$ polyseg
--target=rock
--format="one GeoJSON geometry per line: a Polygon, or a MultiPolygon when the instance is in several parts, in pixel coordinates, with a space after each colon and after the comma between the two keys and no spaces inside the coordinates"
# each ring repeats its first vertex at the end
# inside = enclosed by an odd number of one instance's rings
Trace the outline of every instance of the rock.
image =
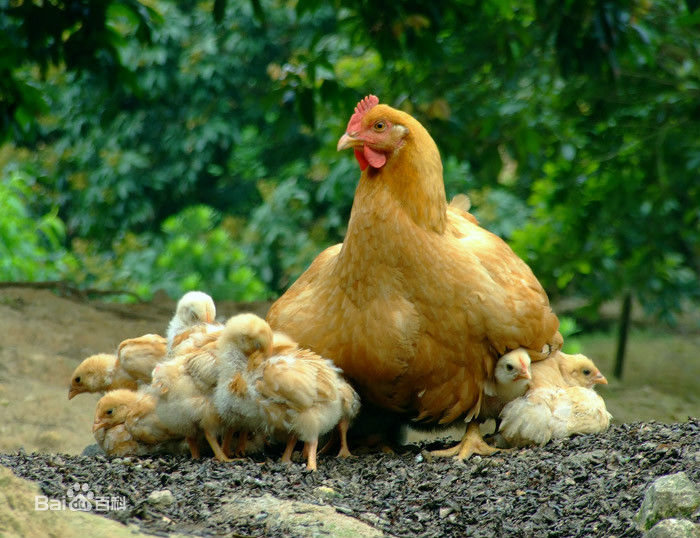
{"type": "Polygon", "coordinates": [[[224,502],[217,517],[226,520],[252,520],[262,513],[266,513],[267,517],[257,523],[264,525],[267,535],[316,536],[353,537],[357,536],[370,537],[376,537],[385,536],[382,532],[369,525],[354,518],[338,513],[334,507],[325,505],[316,505],[299,501],[291,501],[277,498],[269,494],[265,494],[261,497],[254,497],[238,496],[224,502]]]}
{"type": "Polygon", "coordinates": [[[34,483],[18,478],[7,468],[0,466],[0,529],[2,536],[21,536],[25,538],[42,538],[48,536],[83,536],[88,528],[90,537],[102,538],[145,538],[150,535],[142,534],[135,526],[127,526],[92,513],[63,508],[59,509],[42,509],[43,505],[37,500],[45,497],[34,483]]]}
{"type": "Polygon", "coordinates": [[[691,515],[700,504],[700,492],[695,484],[689,480],[684,471],[675,474],[663,476],[654,481],[647,490],[641,507],[636,517],[638,527],[642,530],[647,530],[663,519],[675,517],[686,517],[691,515]]]}
{"type": "Polygon", "coordinates": [[[662,520],[652,527],[645,536],[648,538],[700,538],[700,527],[689,520],[670,518],[662,520]]]}
{"type": "Polygon", "coordinates": [[[86,456],[90,456],[103,455],[105,454],[100,447],[96,444],[92,444],[85,447],[82,452],[81,455],[86,456]]]}
{"type": "Polygon", "coordinates": [[[147,498],[147,502],[156,508],[166,508],[170,506],[176,502],[175,498],[171,491],[166,489],[167,490],[160,490],[154,491],[149,494],[147,498]]]}

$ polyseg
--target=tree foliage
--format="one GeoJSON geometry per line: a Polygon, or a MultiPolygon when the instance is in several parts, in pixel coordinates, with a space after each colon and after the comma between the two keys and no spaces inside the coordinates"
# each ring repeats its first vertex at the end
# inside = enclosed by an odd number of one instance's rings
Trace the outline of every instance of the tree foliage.
{"type": "Polygon", "coordinates": [[[230,297],[250,298],[283,292],[321,249],[343,238],[358,172],[352,156],[335,153],[335,144],[359,98],[370,92],[416,116],[431,132],[442,151],[448,195],[467,192],[483,225],[504,237],[532,267],[551,295],[584,296],[592,312],[603,300],[631,293],[650,311],[668,318],[686,298],[699,298],[700,246],[700,12],[694,4],[673,0],[621,2],[596,0],[526,2],[454,0],[444,2],[321,0],[226,2],[115,1],[91,3],[83,15],[95,23],[90,47],[78,50],[68,43],[79,26],[64,26],[79,3],[14,3],[0,25],[1,45],[14,53],[0,58],[0,69],[12,84],[32,87],[6,111],[0,133],[15,140],[0,156],[6,171],[21,170],[32,186],[31,211],[38,216],[52,213],[67,226],[60,247],[74,251],[81,264],[66,268],[72,279],[85,284],[119,284],[147,295],[159,286],[175,295],[196,286],[230,297]],[[49,6],[62,12],[63,33],[30,36],[26,16],[49,6]]]}

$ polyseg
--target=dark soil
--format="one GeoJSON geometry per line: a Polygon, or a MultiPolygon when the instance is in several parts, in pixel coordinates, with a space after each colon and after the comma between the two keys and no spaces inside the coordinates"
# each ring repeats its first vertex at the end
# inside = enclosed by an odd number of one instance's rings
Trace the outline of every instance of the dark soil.
{"type": "Polygon", "coordinates": [[[700,420],[694,419],[677,424],[641,423],[614,425],[604,434],[559,440],[544,447],[502,453],[486,458],[474,457],[464,462],[431,458],[425,449],[438,447],[433,443],[429,447],[405,446],[399,455],[367,454],[344,460],[321,456],[319,471],[311,474],[299,463],[287,466],[261,457],[224,464],[208,459],[198,461],[177,457],[108,459],[102,456],[75,456],[17,453],[0,455],[0,462],[22,477],[38,482],[45,495],[64,500],[66,489],[76,482],[88,482],[95,495],[121,495],[127,497],[127,510],[107,512],[108,517],[138,525],[145,531],[157,534],[175,532],[203,535],[268,535],[261,517],[235,521],[220,512],[221,502],[234,493],[256,497],[268,493],[276,497],[334,506],[338,512],[356,517],[389,534],[400,536],[564,536],[642,536],[632,522],[649,484],[660,476],[684,470],[695,483],[700,483],[700,420]],[[177,502],[158,510],[145,500],[150,492],[169,488],[177,502]],[[338,495],[321,495],[319,486],[331,487],[338,495]]]}

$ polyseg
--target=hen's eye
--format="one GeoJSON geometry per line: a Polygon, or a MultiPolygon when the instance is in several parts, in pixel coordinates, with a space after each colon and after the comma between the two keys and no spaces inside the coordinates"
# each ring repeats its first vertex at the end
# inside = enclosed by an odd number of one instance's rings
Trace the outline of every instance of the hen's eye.
{"type": "Polygon", "coordinates": [[[384,130],[385,130],[386,126],[385,122],[384,122],[380,120],[375,123],[373,127],[375,131],[380,132],[384,130]]]}
{"type": "Polygon", "coordinates": [[[74,379],[74,380],[76,383],[80,383],[81,381],[81,377],[79,376],[74,379]]]}
{"type": "Polygon", "coordinates": [[[584,369],[583,372],[583,374],[587,376],[591,374],[591,370],[589,369],[584,369]]]}

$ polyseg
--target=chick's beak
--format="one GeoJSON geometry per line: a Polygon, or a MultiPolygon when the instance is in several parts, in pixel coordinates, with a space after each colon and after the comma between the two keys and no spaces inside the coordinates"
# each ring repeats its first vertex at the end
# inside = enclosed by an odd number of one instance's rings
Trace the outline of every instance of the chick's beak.
{"type": "Polygon", "coordinates": [[[99,430],[100,429],[104,428],[108,425],[106,424],[108,423],[97,420],[96,420],[93,425],[92,430],[93,433],[99,430]]]}
{"type": "Polygon", "coordinates": [[[600,371],[598,371],[594,377],[592,379],[593,383],[596,384],[608,384],[608,380],[604,377],[600,371]]]}
{"type": "Polygon", "coordinates": [[[516,380],[520,380],[531,379],[531,375],[529,371],[527,370],[521,370],[517,377],[516,376],[516,380]]]}
{"type": "MultiPolygon", "coordinates": [[[[360,140],[351,134],[346,132],[341,137],[338,142],[337,146],[337,150],[340,151],[346,149],[363,145],[363,141],[360,140]]],[[[356,132],[352,134],[357,134],[356,132]]]]}
{"type": "Polygon", "coordinates": [[[70,400],[75,396],[83,392],[80,388],[75,387],[71,387],[70,389],[69,387],[68,399],[70,400]]]}

